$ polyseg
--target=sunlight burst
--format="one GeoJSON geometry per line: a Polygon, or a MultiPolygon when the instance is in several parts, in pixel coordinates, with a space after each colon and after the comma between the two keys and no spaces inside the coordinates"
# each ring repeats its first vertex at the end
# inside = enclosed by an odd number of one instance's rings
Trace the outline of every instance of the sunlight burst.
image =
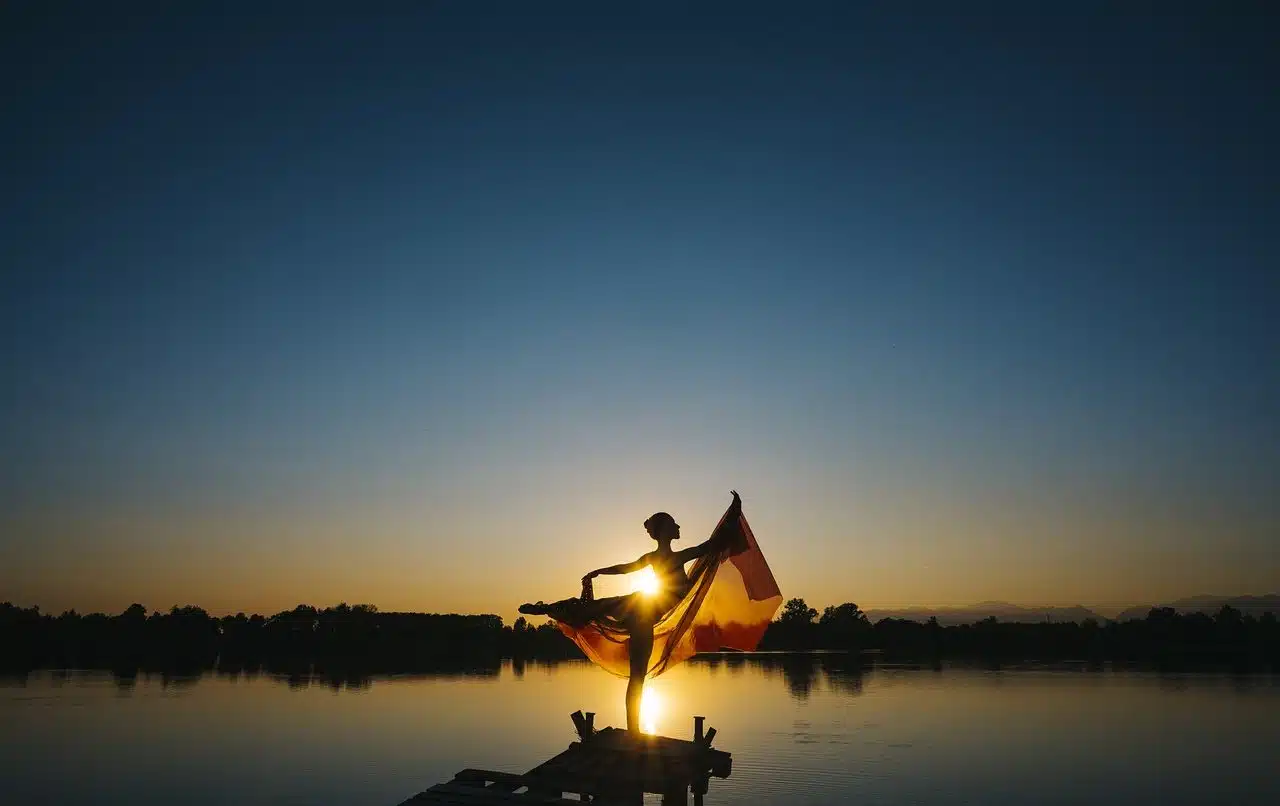
{"type": "Polygon", "coordinates": [[[660,582],[652,568],[647,567],[631,575],[632,592],[640,592],[647,595],[653,595],[659,592],[661,587],[660,582]]]}
{"type": "Polygon", "coordinates": [[[641,729],[643,733],[656,734],[656,723],[662,712],[663,702],[659,694],[647,685],[642,694],[640,708],[641,729]]]}

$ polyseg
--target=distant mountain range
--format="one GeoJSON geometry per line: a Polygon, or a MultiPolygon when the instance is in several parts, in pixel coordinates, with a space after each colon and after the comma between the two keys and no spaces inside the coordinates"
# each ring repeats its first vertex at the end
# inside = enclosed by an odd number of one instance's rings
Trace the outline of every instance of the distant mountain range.
{"type": "MultiPolygon", "coordinates": [[[[991,601],[963,607],[878,609],[865,611],[872,624],[884,618],[905,619],[923,622],[934,616],[944,626],[970,624],[992,616],[1003,622],[1080,622],[1092,618],[1103,624],[1108,620],[1094,611],[1082,606],[1027,607],[999,601],[991,601]]],[[[1145,618],[1152,606],[1171,607],[1181,613],[1203,612],[1213,615],[1226,603],[1243,612],[1259,616],[1266,611],[1280,615],[1280,593],[1258,596],[1233,596],[1201,595],[1184,598],[1168,604],[1132,607],[1119,613],[1114,620],[1123,621],[1145,618]]]]}
{"type": "Polygon", "coordinates": [[[1268,594],[1259,596],[1234,596],[1200,595],[1180,599],[1168,604],[1134,607],[1123,611],[1116,617],[1117,621],[1145,618],[1152,607],[1171,607],[1181,614],[1200,612],[1213,615],[1225,604],[1248,614],[1259,616],[1267,611],[1280,615],[1280,594],[1268,594]]]}
{"type": "Polygon", "coordinates": [[[1004,622],[1079,622],[1089,618],[1104,622],[1105,618],[1082,606],[1056,607],[1026,607],[998,601],[991,601],[964,607],[948,608],[914,608],[870,610],[865,613],[873,623],[885,618],[905,619],[923,622],[934,616],[944,626],[968,624],[993,616],[1004,622]]]}

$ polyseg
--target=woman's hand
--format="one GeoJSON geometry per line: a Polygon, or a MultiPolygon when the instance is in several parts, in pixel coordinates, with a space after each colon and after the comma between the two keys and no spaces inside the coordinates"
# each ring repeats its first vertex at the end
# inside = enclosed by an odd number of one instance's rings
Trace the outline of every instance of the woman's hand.
{"type": "Polygon", "coordinates": [[[584,584],[591,580],[600,575],[600,570],[594,570],[583,576],[582,580],[583,584],[584,584]]]}
{"type": "Polygon", "coordinates": [[[731,505],[731,511],[736,515],[740,515],[742,507],[742,502],[740,497],[736,490],[730,490],[733,499],[731,505]]]}

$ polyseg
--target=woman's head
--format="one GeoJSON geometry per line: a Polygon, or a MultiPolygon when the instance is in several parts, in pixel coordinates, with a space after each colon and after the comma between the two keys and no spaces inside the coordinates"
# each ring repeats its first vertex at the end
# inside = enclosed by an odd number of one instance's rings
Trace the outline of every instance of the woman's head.
{"type": "Polygon", "coordinates": [[[665,512],[657,512],[644,522],[644,527],[652,538],[656,540],[679,538],[679,526],[671,515],[665,512]]]}

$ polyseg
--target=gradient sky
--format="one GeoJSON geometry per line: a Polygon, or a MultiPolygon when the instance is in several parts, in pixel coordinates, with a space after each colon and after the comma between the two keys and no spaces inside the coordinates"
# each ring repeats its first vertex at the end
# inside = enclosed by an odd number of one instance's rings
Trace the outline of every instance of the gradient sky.
{"type": "Polygon", "coordinates": [[[469,2],[307,3],[256,13],[194,3],[7,3],[0,15],[0,266],[0,598],[60,611],[197,603],[219,613],[367,601],[386,609],[513,613],[520,601],[576,595],[581,574],[651,548],[640,522],[658,508],[673,512],[691,543],[707,534],[736,487],[785,594],[864,607],[963,604],[987,599],[1113,607],[1201,593],[1260,593],[1280,588],[1280,184],[1277,23],[1267,4],[1160,4],[1161,16],[1118,16],[1115,4],[1013,4],[703,3],[699,4],[469,2]]]}

